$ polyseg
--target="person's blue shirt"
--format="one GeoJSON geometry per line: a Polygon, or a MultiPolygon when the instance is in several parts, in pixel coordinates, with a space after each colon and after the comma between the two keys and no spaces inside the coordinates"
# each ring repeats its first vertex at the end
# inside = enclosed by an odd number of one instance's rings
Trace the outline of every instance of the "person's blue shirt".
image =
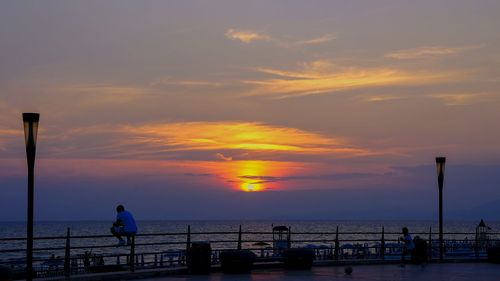
{"type": "Polygon", "coordinates": [[[405,245],[408,250],[413,250],[415,246],[412,238],[410,234],[406,234],[404,237],[404,241],[405,245]]]}
{"type": "Polygon", "coordinates": [[[117,221],[120,221],[123,225],[123,231],[131,233],[136,233],[137,231],[137,226],[135,221],[131,213],[125,210],[126,211],[124,211],[117,213],[117,218],[116,216],[117,221]]]}

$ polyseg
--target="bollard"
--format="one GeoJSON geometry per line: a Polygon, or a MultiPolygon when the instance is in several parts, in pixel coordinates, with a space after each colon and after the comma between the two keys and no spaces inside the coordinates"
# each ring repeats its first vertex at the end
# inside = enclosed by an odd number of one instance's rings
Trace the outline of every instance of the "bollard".
{"type": "Polygon", "coordinates": [[[188,225],[187,234],[186,246],[185,257],[185,265],[189,266],[189,254],[191,243],[191,236],[190,225],[188,225]]]}
{"type": "Polygon", "coordinates": [[[380,255],[382,260],[385,260],[385,230],[383,226],[382,228],[382,235],[381,240],[380,255]]]}
{"type": "Polygon", "coordinates": [[[340,251],[339,242],[339,229],[337,225],[336,229],[335,244],[334,258],[337,262],[339,259],[339,249],[340,251]]]}
{"type": "Polygon", "coordinates": [[[288,229],[287,245],[288,248],[291,248],[291,226],[289,226],[288,229]]]}
{"type": "Polygon", "coordinates": [[[432,260],[432,227],[429,227],[429,236],[428,241],[429,239],[428,252],[428,259],[430,263],[432,260]]]}
{"type": "Polygon", "coordinates": [[[66,241],[65,251],[64,268],[65,277],[68,279],[69,279],[71,272],[70,253],[70,229],[68,226],[67,230],[66,241]]]}
{"type": "Polygon", "coordinates": [[[476,260],[477,259],[479,258],[479,238],[478,229],[476,228],[475,240],[475,244],[474,248],[476,260]]]}
{"type": "Polygon", "coordinates": [[[238,240],[237,249],[240,250],[242,249],[242,226],[240,225],[239,224],[238,240]]]}
{"type": "Polygon", "coordinates": [[[131,241],[130,256],[129,261],[130,271],[133,272],[135,271],[135,264],[136,262],[134,258],[135,256],[135,236],[131,236],[131,241]]]}

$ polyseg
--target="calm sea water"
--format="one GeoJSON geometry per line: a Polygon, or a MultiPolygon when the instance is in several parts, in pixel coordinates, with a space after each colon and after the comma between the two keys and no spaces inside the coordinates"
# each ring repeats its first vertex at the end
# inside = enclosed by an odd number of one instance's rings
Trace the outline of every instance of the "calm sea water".
{"type": "MultiPolygon", "coordinates": [[[[335,232],[337,225],[340,232],[377,232],[377,234],[354,235],[350,234],[341,235],[340,240],[357,239],[380,239],[380,233],[383,226],[386,232],[400,232],[403,226],[407,226],[411,233],[428,233],[431,226],[434,233],[438,229],[435,221],[319,221],[269,221],[265,220],[253,221],[138,221],[139,233],[186,232],[187,226],[191,225],[192,241],[207,241],[212,243],[212,248],[233,248],[237,245],[233,242],[222,243],[216,241],[237,239],[237,235],[233,234],[209,235],[197,235],[196,232],[232,232],[237,231],[241,223],[243,231],[270,232],[273,224],[291,226],[292,232],[292,240],[323,240],[333,239],[334,235],[303,235],[293,234],[299,232],[335,232]]],[[[96,221],[77,221],[75,222],[36,222],[34,228],[35,236],[65,236],[67,227],[71,228],[71,235],[107,235],[112,222],[96,221]]],[[[25,237],[25,223],[19,222],[0,222],[0,238],[25,237]]],[[[445,232],[465,232],[474,233],[479,221],[446,221],[445,226],[445,232]]],[[[72,239],[71,246],[110,245],[116,243],[116,239],[110,237],[97,239],[72,239]]],[[[156,237],[137,237],[137,243],[163,242],[186,242],[186,235],[156,237]]],[[[180,244],[176,245],[146,246],[138,247],[138,252],[160,252],[168,250],[181,249],[186,245],[180,244]]],[[[243,240],[251,241],[243,244],[244,247],[251,247],[255,241],[269,241],[273,238],[269,235],[245,234],[243,240]]],[[[35,248],[48,247],[64,247],[65,240],[35,240],[35,248]]],[[[22,241],[0,241],[0,249],[24,248],[26,244],[22,241]]],[[[0,260],[22,258],[23,252],[17,253],[0,253],[0,260]]],[[[102,249],[93,249],[94,253],[106,253],[120,251],[126,253],[127,249],[104,248],[102,249]]],[[[63,255],[63,251],[44,251],[42,252],[35,252],[35,256],[46,257],[52,254],[63,255]]],[[[500,222],[494,221],[486,221],[493,232],[500,232],[500,222]]],[[[474,234],[449,236],[446,238],[465,239],[474,239],[474,234]]],[[[331,241],[313,243],[317,244],[331,246],[331,241]]],[[[392,239],[398,237],[395,235],[386,235],[386,239],[392,239]]],[[[301,245],[308,244],[307,242],[297,243],[293,245],[301,245]]],[[[77,253],[85,251],[81,249],[71,253],[77,253]]]]}
{"type": "MultiPolygon", "coordinates": [[[[185,221],[138,221],[139,233],[173,232],[185,232],[189,224],[192,232],[231,231],[237,231],[239,226],[242,225],[244,231],[271,231],[272,225],[282,225],[291,226],[293,232],[333,232],[338,225],[341,232],[367,232],[380,231],[383,226],[387,232],[399,232],[403,226],[407,226],[412,232],[428,232],[430,227],[437,231],[437,222],[433,221],[408,221],[386,220],[357,220],[319,221],[309,220],[305,221],[299,220],[282,221],[260,220],[226,220],[218,221],[216,220],[204,221],[193,220],[185,221]]],[[[65,221],[63,222],[35,222],[34,230],[35,236],[57,236],[66,235],[66,229],[70,227],[72,235],[95,235],[108,234],[111,223],[110,221],[65,221]]],[[[25,236],[26,226],[24,222],[0,222],[0,238],[15,237],[21,237],[25,236]]],[[[445,232],[474,232],[479,221],[445,221],[445,232]]],[[[486,223],[496,232],[500,231],[500,221],[487,221],[486,223]]]]}

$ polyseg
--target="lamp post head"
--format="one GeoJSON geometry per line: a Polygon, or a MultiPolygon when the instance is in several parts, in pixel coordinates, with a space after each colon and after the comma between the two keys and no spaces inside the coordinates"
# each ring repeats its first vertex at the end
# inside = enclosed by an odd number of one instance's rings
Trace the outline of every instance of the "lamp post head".
{"type": "Polygon", "coordinates": [[[436,157],[436,164],[437,172],[438,176],[442,176],[444,175],[446,159],[445,157],[436,157]]]}
{"type": "Polygon", "coordinates": [[[32,145],[35,146],[37,139],[37,135],[39,118],[40,114],[38,113],[23,113],[23,119],[25,138],[26,146],[30,145],[29,144],[30,138],[30,131],[31,129],[33,140],[33,141],[32,145]]]}

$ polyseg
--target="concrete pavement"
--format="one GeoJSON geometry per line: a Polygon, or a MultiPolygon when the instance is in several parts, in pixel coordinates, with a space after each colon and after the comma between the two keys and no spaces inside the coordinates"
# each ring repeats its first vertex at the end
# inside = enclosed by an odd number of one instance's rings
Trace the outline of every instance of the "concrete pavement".
{"type": "Polygon", "coordinates": [[[303,281],[307,280],[320,281],[344,280],[355,281],[393,281],[461,281],[465,280],[484,281],[496,281],[500,280],[500,265],[483,263],[458,263],[456,264],[430,264],[424,267],[413,265],[408,265],[403,268],[398,265],[364,265],[352,266],[354,272],[350,275],[345,275],[343,266],[333,266],[315,267],[310,271],[287,271],[280,269],[276,269],[254,270],[250,275],[226,275],[222,273],[216,273],[206,276],[169,276],[160,278],[146,279],[142,279],[149,281],[303,281]]]}

